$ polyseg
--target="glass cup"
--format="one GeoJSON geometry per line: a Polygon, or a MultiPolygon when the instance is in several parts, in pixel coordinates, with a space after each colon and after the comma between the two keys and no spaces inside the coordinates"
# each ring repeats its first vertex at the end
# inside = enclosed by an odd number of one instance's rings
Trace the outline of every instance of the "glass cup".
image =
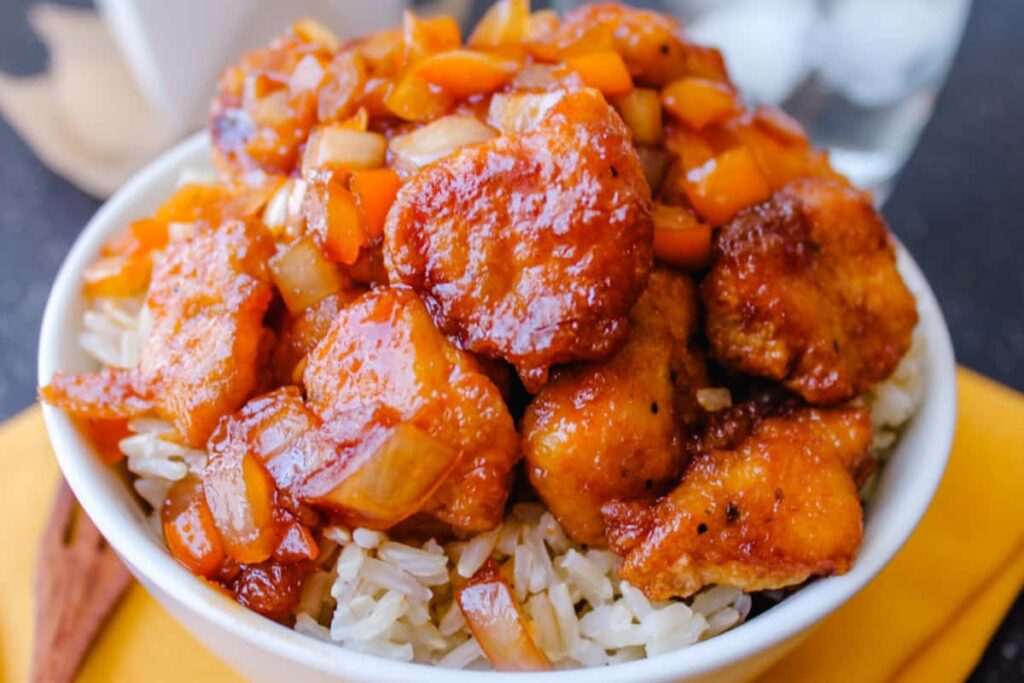
{"type": "MultiPolygon", "coordinates": [[[[731,76],[749,103],[780,107],[802,123],[817,144],[829,148],[833,164],[860,186],[872,190],[879,204],[886,198],[894,178],[908,158],[929,118],[959,43],[970,7],[970,0],[636,0],[632,3],[676,16],[684,24],[686,35],[696,42],[716,46],[724,53],[731,76]]],[[[553,6],[562,13],[587,2],[554,0],[553,6]]]]}

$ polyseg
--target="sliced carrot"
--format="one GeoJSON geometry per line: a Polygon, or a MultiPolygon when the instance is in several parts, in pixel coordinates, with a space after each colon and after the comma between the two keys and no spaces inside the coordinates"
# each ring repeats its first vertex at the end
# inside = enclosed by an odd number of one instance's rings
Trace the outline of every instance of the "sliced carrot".
{"type": "Polygon", "coordinates": [[[408,121],[425,122],[439,117],[448,111],[452,103],[450,96],[439,87],[434,85],[415,73],[410,72],[405,74],[385,98],[384,105],[393,114],[408,121]]]}
{"type": "Polygon", "coordinates": [[[687,196],[700,215],[713,225],[719,225],[731,219],[738,211],[768,198],[771,193],[771,187],[750,151],[745,147],[738,147],[727,151],[704,164],[688,172],[686,176],[685,189],[687,196]]]}
{"type": "Polygon", "coordinates": [[[664,88],[661,96],[663,104],[667,111],[681,121],[698,130],[740,111],[740,105],[733,90],[726,84],[700,78],[686,77],[673,82],[664,88]]]}
{"type": "Polygon", "coordinates": [[[586,85],[597,89],[607,96],[625,95],[634,89],[632,79],[623,59],[616,51],[605,51],[581,55],[569,58],[566,62],[569,67],[578,73],[586,85]]]}
{"type": "Polygon", "coordinates": [[[493,92],[509,81],[519,67],[518,62],[479,51],[459,49],[433,55],[416,64],[413,71],[427,81],[441,88],[449,95],[457,99],[463,99],[478,94],[484,94],[493,92]]]}
{"type": "Polygon", "coordinates": [[[350,189],[356,197],[365,218],[368,236],[372,240],[379,238],[382,234],[387,214],[402,183],[401,178],[392,169],[383,168],[355,172],[352,177],[350,183],[350,189]]]}
{"type": "Polygon", "coordinates": [[[708,265],[711,249],[711,227],[705,223],[700,222],[690,210],[684,207],[674,207],[656,203],[653,210],[654,232],[653,246],[656,259],[685,270],[698,270],[708,265]]]}

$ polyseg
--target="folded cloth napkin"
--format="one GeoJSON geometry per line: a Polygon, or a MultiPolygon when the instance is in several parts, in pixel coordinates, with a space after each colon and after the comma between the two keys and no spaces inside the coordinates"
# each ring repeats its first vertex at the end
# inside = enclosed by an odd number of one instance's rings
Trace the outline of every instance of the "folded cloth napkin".
{"type": "MultiPolygon", "coordinates": [[[[795,651],[763,677],[765,682],[822,681],[960,681],[969,673],[1024,582],[1024,397],[967,370],[959,371],[959,414],[954,446],[947,474],[919,528],[893,562],[859,595],[823,622],[795,651]]],[[[32,408],[0,428],[0,537],[5,545],[0,555],[0,681],[25,681],[29,666],[32,610],[32,580],[37,542],[47,516],[58,476],[38,408],[32,408]]],[[[83,667],[82,681],[227,681],[240,680],[169,617],[137,584],[119,606],[83,667]]]]}
{"type": "Polygon", "coordinates": [[[50,65],[45,74],[23,78],[16,78],[0,73],[0,111],[46,166],[93,196],[102,198],[110,195],[144,164],[174,141],[169,128],[145,98],[102,20],[93,10],[38,3],[29,9],[28,21],[49,49],[50,65]]]}

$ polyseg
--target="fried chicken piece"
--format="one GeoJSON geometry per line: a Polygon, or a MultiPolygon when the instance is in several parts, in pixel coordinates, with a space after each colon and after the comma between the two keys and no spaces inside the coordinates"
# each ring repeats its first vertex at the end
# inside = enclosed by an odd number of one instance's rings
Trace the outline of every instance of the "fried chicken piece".
{"type": "Polygon", "coordinates": [[[154,260],[153,275],[146,301],[153,322],[137,369],[111,369],[71,377],[59,374],[41,392],[42,398],[80,417],[110,419],[136,416],[152,409],[173,424],[184,445],[201,448],[222,416],[239,408],[257,388],[259,381],[258,365],[269,349],[269,334],[262,321],[273,294],[266,263],[274,248],[270,234],[260,223],[231,221],[215,229],[200,223],[191,238],[173,241],[154,260]]]}
{"type": "Polygon", "coordinates": [[[690,43],[683,38],[679,23],[667,15],[613,3],[596,3],[581,7],[567,14],[556,36],[557,43],[563,47],[568,47],[579,41],[594,43],[603,39],[602,32],[610,32],[614,48],[621,53],[634,79],[641,85],[660,87],[685,76],[694,76],[722,82],[730,82],[724,60],[718,50],[690,43]]]}
{"type": "Polygon", "coordinates": [[[700,288],[707,313],[706,331],[713,356],[729,369],[777,380],[812,403],[826,405],[848,400],[889,375],[909,348],[917,317],[915,302],[897,270],[893,245],[887,228],[866,195],[833,181],[818,179],[792,182],[768,201],[744,211],[722,228],[715,238],[711,270],[700,288]]]}
{"type": "Polygon", "coordinates": [[[510,132],[424,168],[401,189],[385,226],[385,262],[392,282],[405,284],[422,293],[439,328],[463,348],[487,356],[505,359],[515,366],[528,390],[535,391],[545,383],[549,366],[572,361],[604,358],[623,344],[628,333],[627,315],[645,283],[652,263],[652,231],[649,190],[628,130],[600,94],[591,89],[545,95],[551,107],[536,126],[525,132],[510,132]]]}
{"type": "Polygon", "coordinates": [[[297,313],[285,312],[277,334],[277,342],[273,350],[272,363],[275,379],[278,384],[289,384],[297,382],[301,374],[304,359],[326,334],[341,309],[358,295],[360,291],[343,291],[328,296],[297,313]]]}
{"type": "Polygon", "coordinates": [[[745,404],[716,414],[677,488],[656,503],[616,502],[604,507],[610,546],[624,558],[619,575],[653,599],[692,595],[706,585],[727,584],[748,591],[775,589],[798,584],[813,575],[844,574],[852,565],[862,538],[862,510],[853,473],[861,470],[871,442],[871,425],[868,410],[862,406],[831,409],[791,406],[765,418],[761,407],[745,404]]]}
{"type": "Polygon", "coordinates": [[[460,451],[460,462],[425,507],[427,511],[463,533],[491,529],[500,522],[515,466],[520,456],[517,433],[500,393],[470,355],[456,348],[438,331],[421,299],[409,289],[379,288],[361,296],[341,311],[325,337],[309,354],[303,377],[310,407],[324,419],[364,419],[370,407],[383,407],[396,412],[399,420],[411,423],[436,439],[460,451]]]}
{"type": "Polygon", "coordinates": [[[572,538],[584,544],[601,546],[605,544],[601,506],[613,500],[661,494],[677,481],[685,461],[684,445],[685,427],[697,420],[700,409],[693,394],[696,388],[707,384],[702,357],[687,346],[698,321],[696,288],[687,276],[656,268],[632,312],[630,338],[626,345],[609,359],[558,369],[527,409],[522,426],[524,452],[532,486],[572,538]]]}
{"type": "Polygon", "coordinates": [[[198,446],[205,442],[221,416],[239,408],[259,385],[259,362],[267,356],[269,333],[263,326],[263,318],[273,294],[266,262],[273,253],[273,241],[268,231],[258,222],[231,221],[214,230],[200,227],[192,238],[172,243],[156,262],[146,305],[152,315],[152,328],[142,352],[139,370],[146,383],[156,387],[156,411],[172,423],[187,445],[198,446]]]}

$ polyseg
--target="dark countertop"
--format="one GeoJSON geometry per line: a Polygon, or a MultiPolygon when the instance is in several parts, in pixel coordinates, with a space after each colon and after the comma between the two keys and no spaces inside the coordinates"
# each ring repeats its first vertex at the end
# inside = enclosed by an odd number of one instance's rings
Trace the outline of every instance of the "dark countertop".
{"type": "MultiPolygon", "coordinates": [[[[1018,0],[976,0],[961,51],[932,119],[884,210],[893,228],[920,263],[936,291],[950,327],[959,361],[1019,390],[1024,390],[1024,229],[1020,218],[1024,213],[1024,78],[1019,67],[1024,61],[1024,4],[1018,0]]],[[[37,335],[49,284],[74,237],[99,204],[43,167],[4,121],[0,123],[0,349],[0,418],[10,416],[33,402],[37,335]]],[[[1024,680],[1024,598],[1014,606],[970,680],[980,683],[1024,680]]],[[[46,54],[25,23],[25,9],[32,0],[5,0],[0,25],[0,70],[16,74],[32,74],[45,66],[46,54]]],[[[75,0],[66,4],[89,5],[88,0],[75,0]]]]}

